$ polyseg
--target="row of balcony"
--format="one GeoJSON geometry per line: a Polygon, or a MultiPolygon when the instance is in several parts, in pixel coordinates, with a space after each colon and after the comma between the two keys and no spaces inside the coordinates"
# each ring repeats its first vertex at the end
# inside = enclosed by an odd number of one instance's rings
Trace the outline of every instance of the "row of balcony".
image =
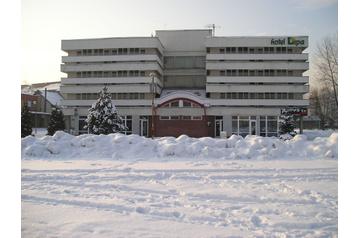
{"type": "Polygon", "coordinates": [[[95,56],[62,56],[62,62],[64,63],[85,62],[93,62],[114,61],[132,62],[148,61],[157,61],[163,68],[163,63],[162,61],[157,55],[153,54],[150,55],[146,54],[139,54],[137,55],[115,55],[95,56]]]}
{"type": "MultiPolygon", "coordinates": [[[[81,84],[90,85],[88,86],[95,84],[131,84],[151,84],[152,80],[151,77],[147,76],[149,77],[104,77],[98,78],[94,77],[86,78],[61,78],[61,83],[62,85],[75,84],[81,84]]],[[[162,87],[163,87],[163,83],[161,79],[154,77],[154,83],[162,87]]]]}
{"type": "Polygon", "coordinates": [[[232,62],[228,61],[218,62],[212,62],[208,61],[206,64],[206,69],[209,70],[235,69],[242,69],[253,70],[258,69],[256,70],[265,69],[274,69],[272,70],[278,69],[299,70],[308,70],[309,68],[309,63],[307,62],[276,62],[272,61],[262,62],[232,62]]]}
{"type": "Polygon", "coordinates": [[[310,90],[308,85],[251,85],[229,84],[206,84],[206,92],[216,93],[229,92],[246,92],[265,93],[277,92],[298,93],[306,93],[310,90]]]}
{"type": "Polygon", "coordinates": [[[156,71],[163,75],[163,70],[161,66],[158,62],[127,62],[126,63],[122,63],[100,64],[82,64],[74,65],[62,64],[61,67],[61,72],[67,73],[68,72],[90,71],[108,71],[129,70],[150,71],[156,71]]]}
{"type": "Polygon", "coordinates": [[[206,56],[206,60],[294,60],[307,61],[309,58],[308,53],[304,53],[300,54],[207,54],[206,56]]]}

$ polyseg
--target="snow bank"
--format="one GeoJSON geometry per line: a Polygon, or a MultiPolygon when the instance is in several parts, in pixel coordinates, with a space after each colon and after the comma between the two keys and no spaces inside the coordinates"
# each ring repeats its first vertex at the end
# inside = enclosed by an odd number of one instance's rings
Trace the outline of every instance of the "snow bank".
{"type": "MultiPolygon", "coordinates": [[[[312,140],[318,137],[328,137],[332,135],[333,133],[337,133],[337,130],[329,129],[325,130],[311,129],[313,130],[304,129],[303,132],[304,135],[306,135],[308,140],[312,140]]],[[[297,131],[298,133],[298,130],[297,131]]]]}
{"type": "Polygon", "coordinates": [[[155,158],[213,158],[236,159],[323,159],[337,159],[338,155],[338,133],[333,133],[328,137],[318,137],[311,141],[307,139],[307,135],[297,135],[293,139],[285,141],[273,137],[247,136],[244,138],[234,135],[227,139],[216,139],[208,137],[198,138],[191,138],[183,134],[177,138],[171,137],[165,137],[154,139],[154,140],[136,135],[131,135],[127,136],[122,134],[98,135],[94,135],[86,134],[78,136],[74,136],[58,130],[53,136],[46,136],[39,138],[29,136],[22,139],[22,159],[38,158],[55,159],[113,159],[118,160],[122,159],[155,158]]]}

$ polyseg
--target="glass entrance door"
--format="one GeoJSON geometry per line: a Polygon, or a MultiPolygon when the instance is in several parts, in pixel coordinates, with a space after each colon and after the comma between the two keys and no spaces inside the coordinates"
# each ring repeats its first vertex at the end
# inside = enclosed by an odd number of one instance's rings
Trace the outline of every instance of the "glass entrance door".
{"type": "Polygon", "coordinates": [[[250,135],[256,135],[256,120],[250,120],[250,135]]]}
{"type": "Polygon", "coordinates": [[[215,137],[220,137],[220,132],[223,131],[223,121],[222,117],[220,118],[215,118],[215,137]]]}
{"type": "Polygon", "coordinates": [[[144,117],[141,117],[140,120],[140,135],[143,136],[148,137],[148,119],[144,117]]]}

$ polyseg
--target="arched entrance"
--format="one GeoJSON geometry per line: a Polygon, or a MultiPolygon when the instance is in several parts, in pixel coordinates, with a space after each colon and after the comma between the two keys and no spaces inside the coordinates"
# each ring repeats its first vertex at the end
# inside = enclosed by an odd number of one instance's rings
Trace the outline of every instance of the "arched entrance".
{"type": "Polygon", "coordinates": [[[171,95],[171,97],[167,97],[166,100],[160,100],[155,109],[155,136],[172,136],[176,137],[183,134],[187,135],[191,137],[196,137],[213,136],[214,132],[213,125],[214,125],[213,118],[206,116],[206,107],[204,103],[191,95],[190,96],[184,95],[171,95]]]}

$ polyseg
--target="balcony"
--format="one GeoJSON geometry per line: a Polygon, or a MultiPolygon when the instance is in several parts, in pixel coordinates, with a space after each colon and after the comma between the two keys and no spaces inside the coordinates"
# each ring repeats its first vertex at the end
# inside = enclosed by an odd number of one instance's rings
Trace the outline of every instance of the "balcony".
{"type": "MultiPolygon", "coordinates": [[[[117,107],[122,106],[127,106],[125,107],[132,106],[151,106],[151,100],[144,100],[140,99],[142,100],[112,100],[113,104],[117,107]]],[[[62,106],[67,107],[91,107],[91,105],[97,100],[63,100],[61,104],[62,106]]]]}
{"type": "Polygon", "coordinates": [[[308,59],[308,55],[307,53],[303,53],[301,54],[207,54],[206,59],[209,60],[294,60],[307,61],[308,59]]]}
{"type": "Polygon", "coordinates": [[[308,85],[251,85],[229,84],[207,84],[206,87],[206,92],[215,92],[219,93],[224,92],[256,92],[260,93],[271,92],[277,92],[298,93],[306,93],[310,90],[308,85]]]}
{"type": "Polygon", "coordinates": [[[67,73],[68,72],[90,71],[109,71],[130,70],[152,71],[156,71],[163,75],[163,71],[159,63],[157,62],[129,62],[131,63],[125,62],[127,63],[113,63],[103,64],[105,63],[98,64],[92,63],[94,64],[87,63],[89,64],[61,64],[61,72],[67,73]]]}
{"type": "MultiPolygon", "coordinates": [[[[61,79],[61,83],[62,85],[73,84],[83,84],[87,85],[96,84],[150,84],[152,80],[149,76],[145,77],[103,77],[99,78],[95,77],[87,78],[63,78],[61,79]]],[[[163,85],[162,80],[156,77],[154,79],[155,84],[159,85],[161,88],[163,85]]]]}
{"type": "Polygon", "coordinates": [[[87,56],[62,56],[62,61],[63,63],[84,62],[93,62],[114,61],[133,62],[148,61],[157,61],[163,68],[163,64],[162,62],[158,56],[154,54],[149,55],[147,54],[138,54],[136,55],[107,55],[87,56]]]}
{"type": "MultiPolygon", "coordinates": [[[[126,85],[107,85],[108,91],[111,93],[150,93],[151,91],[151,85],[149,84],[143,84],[139,85],[135,84],[128,84],[126,85]]],[[[73,85],[69,86],[63,85],[60,88],[60,90],[61,94],[74,93],[97,93],[101,90],[103,89],[104,85],[73,85]]],[[[157,93],[161,93],[161,87],[157,85],[156,86],[156,91],[157,93]]]]}
{"type": "Polygon", "coordinates": [[[276,107],[283,106],[281,107],[294,106],[309,106],[309,100],[307,99],[298,100],[290,99],[285,100],[263,99],[211,99],[210,101],[210,105],[213,106],[272,106],[276,107]]]}
{"type": "Polygon", "coordinates": [[[263,76],[259,77],[249,76],[207,76],[207,83],[308,83],[309,81],[309,77],[307,76],[298,77],[288,76],[263,76]]]}
{"type": "Polygon", "coordinates": [[[209,70],[213,70],[234,69],[244,69],[253,70],[258,69],[256,70],[265,69],[278,69],[299,70],[308,70],[309,68],[309,63],[307,62],[276,62],[272,61],[262,62],[238,62],[240,61],[234,62],[227,61],[221,62],[212,62],[208,61],[206,65],[206,69],[209,70]]]}

